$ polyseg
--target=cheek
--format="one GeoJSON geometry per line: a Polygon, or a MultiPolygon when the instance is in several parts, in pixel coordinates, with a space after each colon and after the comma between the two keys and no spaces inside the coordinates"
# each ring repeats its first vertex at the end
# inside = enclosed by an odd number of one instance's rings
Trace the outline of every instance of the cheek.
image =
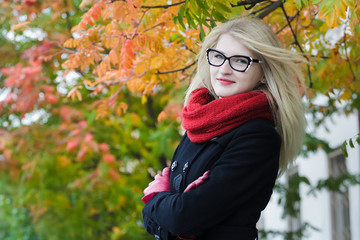
{"type": "Polygon", "coordinates": [[[262,70],[260,66],[257,64],[258,65],[254,66],[254,78],[255,78],[259,81],[263,78],[263,74],[264,75],[262,70]]]}
{"type": "Polygon", "coordinates": [[[217,73],[217,69],[218,68],[210,67],[210,78],[211,82],[215,81],[217,73]]]}
{"type": "Polygon", "coordinates": [[[257,69],[252,69],[256,71],[251,72],[251,74],[249,76],[249,81],[254,85],[255,85],[260,81],[261,81],[263,74],[262,76],[262,72],[261,69],[255,68],[257,69]]]}

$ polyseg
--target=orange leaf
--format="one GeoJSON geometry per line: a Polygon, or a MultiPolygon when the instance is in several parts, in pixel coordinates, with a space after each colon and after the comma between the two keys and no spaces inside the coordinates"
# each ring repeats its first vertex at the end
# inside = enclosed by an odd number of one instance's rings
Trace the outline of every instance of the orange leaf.
{"type": "Polygon", "coordinates": [[[164,121],[166,118],[166,114],[163,110],[158,116],[157,121],[160,122],[164,121]]]}
{"type": "Polygon", "coordinates": [[[120,179],[120,175],[118,171],[117,172],[114,168],[110,168],[109,171],[109,177],[114,180],[116,181],[120,179]]]}
{"type": "Polygon", "coordinates": [[[117,64],[118,62],[118,57],[115,50],[113,48],[109,53],[109,57],[112,64],[117,64]]]}
{"type": "Polygon", "coordinates": [[[16,24],[11,27],[11,31],[12,29],[13,31],[18,29],[21,28],[22,28],[26,26],[30,23],[32,22],[30,21],[26,21],[21,23],[16,24]]]}

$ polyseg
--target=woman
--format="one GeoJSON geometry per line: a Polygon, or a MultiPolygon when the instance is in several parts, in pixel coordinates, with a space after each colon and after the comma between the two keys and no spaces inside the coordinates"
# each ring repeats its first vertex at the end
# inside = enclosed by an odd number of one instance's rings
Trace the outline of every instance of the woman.
{"type": "Polygon", "coordinates": [[[213,29],[206,38],[199,53],[197,73],[188,90],[183,111],[183,126],[186,132],[174,154],[170,168],[165,168],[162,174],[158,174],[145,190],[143,216],[145,229],[157,239],[254,240],[257,236],[256,222],[269,201],[276,178],[283,173],[292,162],[302,146],[305,124],[304,111],[299,88],[304,79],[297,63],[303,62],[303,58],[293,52],[282,48],[275,34],[261,21],[255,18],[249,19],[244,17],[231,20],[213,29]]]}

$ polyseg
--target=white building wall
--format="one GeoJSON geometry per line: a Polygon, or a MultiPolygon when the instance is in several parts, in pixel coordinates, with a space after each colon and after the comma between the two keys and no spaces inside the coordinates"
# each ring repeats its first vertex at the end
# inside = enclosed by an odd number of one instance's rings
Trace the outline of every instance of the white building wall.
{"type": "MultiPolygon", "coordinates": [[[[310,189],[303,183],[300,188],[300,192],[302,197],[301,206],[301,222],[307,222],[319,229],[319,231],[311,230],[307,231],[308,237],[302,239],[315,240],[331,240],[331,223],[330,200],[330,195],[328,191],[324,190],[316,192],[316,196],[307,194],[310,189]]],[[[325,127],[320,127],[314,135],[319,138],[328,141],[331,148],[337,148],[346,140],[355,136],[359,131],[359,118],[357,112],[348,116],[342,115],[336,115],[326,121],[325,125],[329,131],[326,130],[325,127]]],[[[328,156],[322,149],[309,155],[307,159],[301,158],[297,159],[299,174],[308,177],[312,185],[316,184],[318,180],[328,178],[328,156]]],[[[263,212],[262,217],[265,230],[273,230],[286,231],[288,227],[287,219],[281,219],[282,210],[277,203],[279,197],[275,192],[267,208],[263,212]]],[[[349,189],[350,212],[351,232],[352,240],[360,240],[360,186],[356,185],[349,189]]],[[[349,156],[346,160],[348,171],[353,174],[360,174],[360,150],[358,145],[355,149],[348,147],[348,152],[349,156]]],[[[282,177],[280,181],[284,182],[286,178],[282,177]]],[[[283,238],[273,238],[273,240],[279,240],[283,238]]]]}

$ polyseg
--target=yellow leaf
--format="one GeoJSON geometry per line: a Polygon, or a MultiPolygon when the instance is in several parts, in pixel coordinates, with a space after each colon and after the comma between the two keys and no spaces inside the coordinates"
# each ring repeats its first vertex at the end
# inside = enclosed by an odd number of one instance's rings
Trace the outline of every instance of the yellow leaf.
{"type": "Polygon", "coordinates": [[[337,16],[335,12],[331,12],[333,13],[327,15],[326,18],[326,20],[328,27],[332,29],[333,28],[338,26],[338,20],[337,16]]]}
{"type": "Polygon", "coordinates": [[[137,62],[135,65],[135,68],[134,69],[136,74],[139,75],[144,74],[146,72],[147,62],[145,61],[139,61],[141,62],[137,62]]]}
{"type": "Polygon", "coordinates": [[[58,164],[59,166],[63,168],[69,165],[70,163],[71,165],[71,159],[65,156],[60,156],[57,158],[58,164]]]}
{"type": "Polygon", "coordinates": [[[99,210],[95,208],[91,208],[90,211],[90,215],[94,215],[99,213],[99,210]]]}
{"type": "Polygon", "coordinates": [[[150,83],[153,84],[155,84],[157,81],[158,76],[154,74],[151,76],[151,78],[150,83]]]}
{"type": "Polygon", "coordinates": [[[339,99],[339,102],[341,102],[341,100],[345,100],[345,101],[350,99],[352,97],[352,93],[350,89],[348,88],[346,88],[342,94],[339,99]]]}
{"type": "Polygon", "coordinates": [[[127,200],[125,196],[120,195],[119,198],[119,199],[118,203],[120,207],[124,207],[126,204],[127,200]]]}
{"type": "Polygon", "coordinates": [[[151,61],[150,68],[152,69],[156,69],[160,68],[160,67],[162,64],[163,60],[162,56],[155,56],[155,57],[151,59],[151,61]]]}
{"type": "Polygon", "coordinates": [[[111,63],[115,65],[116,64],[118,63],[118,57],[116,52],[113,48],[109,53],[109,57],[111,61],[111,63]]]}
{"type": "Polygon", "coordinates": [[[341,19],[346,19],[346,13],[347,5],[342,1],[338,2],[337,4],[335,4],[334,8],[335,6],[335,11],[338,17],[343,18],[341,19]]]}

